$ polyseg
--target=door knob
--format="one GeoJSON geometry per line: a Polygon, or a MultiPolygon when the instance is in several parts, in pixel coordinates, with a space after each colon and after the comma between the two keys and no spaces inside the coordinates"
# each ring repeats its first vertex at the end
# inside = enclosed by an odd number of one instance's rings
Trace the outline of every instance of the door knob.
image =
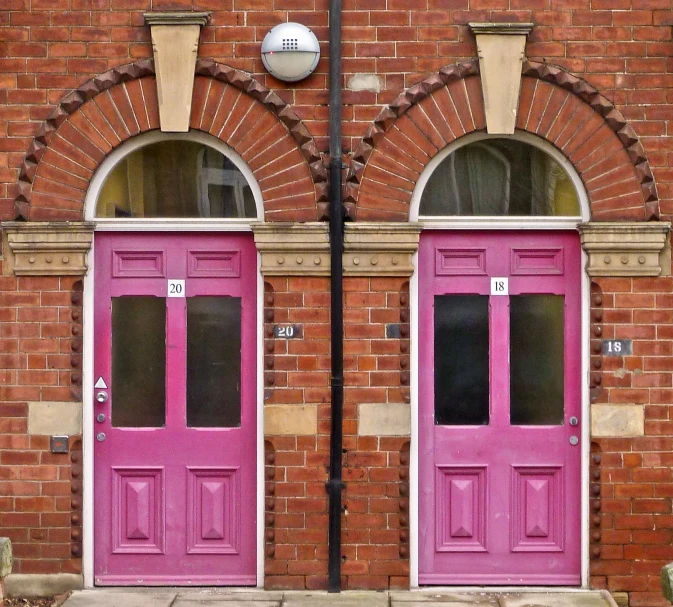
{"type": "Polygon", "coordinates": [[[107,402],[108,398],[108,396],[106,392],[100,391],[96,393],[96,401],[99,403],[103,403],[107,402]]]}

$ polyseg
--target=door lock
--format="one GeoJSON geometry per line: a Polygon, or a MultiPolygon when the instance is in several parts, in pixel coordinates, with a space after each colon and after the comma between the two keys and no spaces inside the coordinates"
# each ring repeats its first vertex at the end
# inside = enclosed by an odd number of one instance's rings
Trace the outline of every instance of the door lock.
{"type": "Polygon", "coordinates": [[[101,404],[107,402],[108,398],[108,394],[106,392],[100,391],[96,393],[96,401],[101,404]]]}

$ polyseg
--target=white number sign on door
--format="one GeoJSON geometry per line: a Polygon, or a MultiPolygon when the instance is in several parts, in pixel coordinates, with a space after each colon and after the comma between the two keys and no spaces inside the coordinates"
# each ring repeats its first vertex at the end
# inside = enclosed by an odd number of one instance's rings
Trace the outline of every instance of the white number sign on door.
{"type": "Polygon", "coordinates": [[[491,277],[491,295],[508,295],[508,277],[491,277]]]}
{"type": "Polygon", "coordinates": [[[167,296],[170,298],[172,297],[185,298],[185,280],[183,279],[177,280],[173,279],[169,279],[168,282],[167,296]]]}

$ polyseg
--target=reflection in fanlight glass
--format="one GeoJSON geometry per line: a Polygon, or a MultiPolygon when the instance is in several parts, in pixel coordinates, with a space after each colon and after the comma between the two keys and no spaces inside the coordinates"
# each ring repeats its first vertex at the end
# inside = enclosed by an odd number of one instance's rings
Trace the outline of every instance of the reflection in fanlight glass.
{"type": "Polygon", "coordinates": [[[169,218],[173,217],[196,218],[256,218],[256,210],[254,197],[245,177],[229,158],[216,150],[200,143],[182,140],[169,140],[148,145],[134,151],[117,164],[108,176],[101,190],[96,207],[96,216],[103,218],[169,218]]]}
{"type": "Polygon", "coordinates": [[[459,148],[446,157],[431,175],[422,194],[419,212],[420,216],[580,216],[579,198],[571,178],[561,165],[547,153],[529,144],[514,139],[494,138],[471,143],[459,148]]]}

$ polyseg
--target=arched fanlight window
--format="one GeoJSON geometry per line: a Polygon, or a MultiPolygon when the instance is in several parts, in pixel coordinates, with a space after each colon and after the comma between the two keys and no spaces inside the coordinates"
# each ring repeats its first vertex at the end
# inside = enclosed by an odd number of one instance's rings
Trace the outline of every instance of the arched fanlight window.
{"type": "Polygon", "coordinates": [[[442,160],[429,178],[421,196],[419,216],[581,216],[580,201],[571,177],[557,161],[544,151],[523,141],[505,138],[489,138],[470,143],[455,150],[442,160]]]}
{"type": "Polygon", "coordinates": [[[98,196],[96,208],[96,217],[103,218],[253,218],[257,216],[254,196],[244,175],[228,157],[213,148],[195,141],[177,139],[157,142],[140,147],[123,158],[108,174],[98,196]]]}

